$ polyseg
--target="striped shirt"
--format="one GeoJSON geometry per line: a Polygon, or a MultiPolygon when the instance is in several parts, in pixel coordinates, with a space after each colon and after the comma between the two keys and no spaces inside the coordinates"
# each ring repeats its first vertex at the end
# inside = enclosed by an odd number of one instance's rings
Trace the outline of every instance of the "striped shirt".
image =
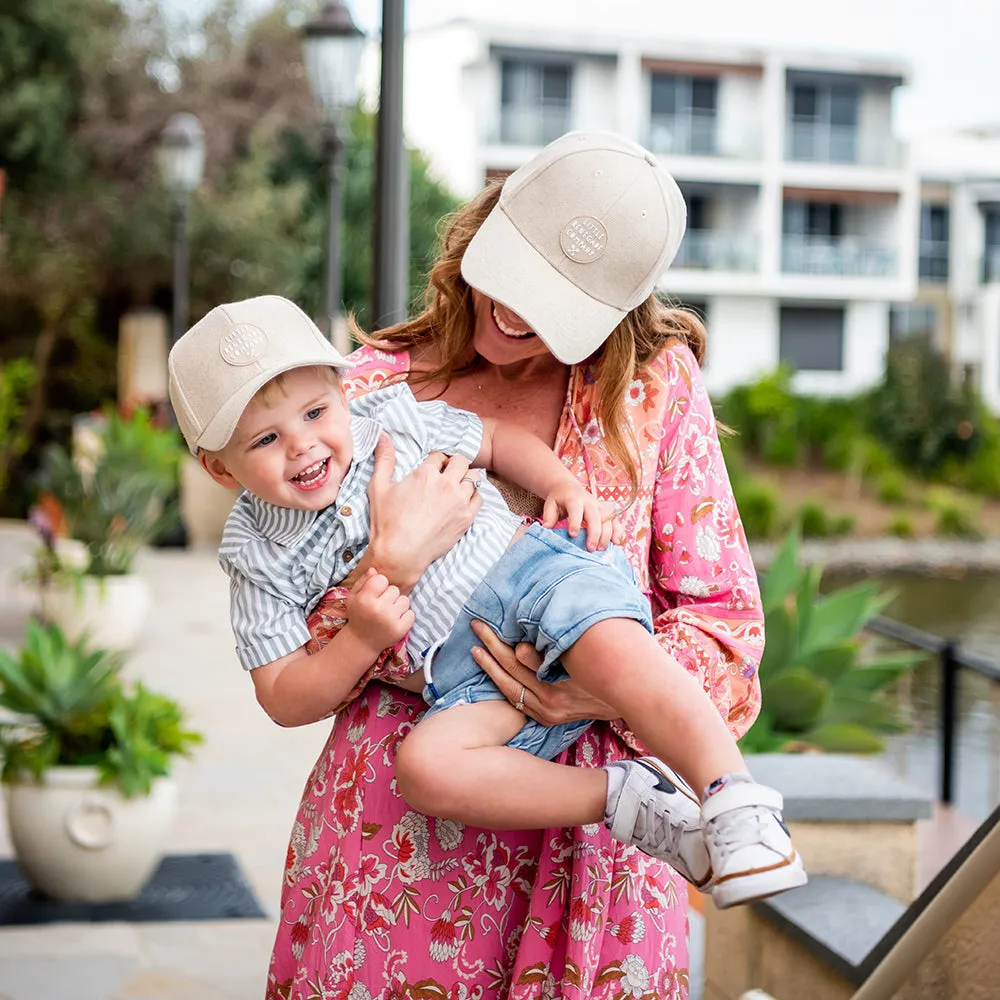
{"type": "MultiPolygon", "coordinates": [[[[383,429],[391,437],[397,454],[393,480],[404,478],[433,450],[474,460],[481,446],[483,430],[479,416],[449,406],[442,401],[418,402],[404,383],[363,394],[349,403],[354,454],[334,504],[320,511],[276,507],[245,491],[237,500],[227,520],[219,553],[220,563],[230,578],[231,620],[239,660],[246,670],[259,667],[297,650],[310,638],[305,620],[329,588],[344,579],[367,548],[371,534],[367,488],[375,467],[374,450],[383,429]]],[[[483,504],[475,520],[457,544],[428,567],[408,597],[417,620],[406,641],[412,669],[420,668],[425,652],[449,633],[464,602],[507,547],[521,520],[508,509],[498,491],[484,479],[480,488],[483,504]]]]}

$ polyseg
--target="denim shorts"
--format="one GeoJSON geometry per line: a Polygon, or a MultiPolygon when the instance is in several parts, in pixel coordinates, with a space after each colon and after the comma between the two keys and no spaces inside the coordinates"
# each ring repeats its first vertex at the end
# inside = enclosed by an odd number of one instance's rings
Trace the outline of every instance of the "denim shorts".
{"type": "MultiPolygon", "coordinates": [[[[459,704],[505,700],[503,694],[473,660],[470,649],[479,642],[471,628],[472,620],[481,620],[508,644],[530,641],[544,658],[537,678],[554,684],[569,677],[558,659],[589,627],[606,618],[635,619],[652,633],[650,601],[636,586],[631,565],[619,548],[612,546],[601,552],[588,552],[583,529],[574,540],[564,529],[546,529],[534,523],[522,538],[509,547],[468,599],[448,637],[426,657],[424,698],[430,706],[427,716],[459,704]]],[[[530,719],[507,745],[549,760],[574,743],[591,723],[587,720],[547,727],[530,719]]]]}

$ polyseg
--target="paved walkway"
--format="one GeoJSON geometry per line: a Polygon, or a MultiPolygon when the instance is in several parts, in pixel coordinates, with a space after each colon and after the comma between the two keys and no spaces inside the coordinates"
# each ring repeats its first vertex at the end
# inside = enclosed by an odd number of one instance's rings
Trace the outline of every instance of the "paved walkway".
{"type": "MultiPolygon", "coordinates": [[[[150,551],[142,567],[153,588],[154,615],[126,669],[133,675],[178,700],[188,709],[192,725],[206,736],[193,761],[181,763],[175,771],[181,787],[181,812],[167,852],[232,852],[236,857],[270,919],[188,923],[64,924],[0,929],[0,1000],[261,1000],[272,939],[287,839],[303,782],[325,737],[328,724],[283,731],[269,722],[254,702],[251,683],[235,661],[227,617],[228,589],[213,552],[150,551]]],[[[17,647],[33,602],[30,594],[12,578],[12,570],[31,553],[32,539],[19,523],[0,522],[0,644],[17,647]]],[[[0,825],[0,856],[11,856],[5,817],[0,825]]]]}

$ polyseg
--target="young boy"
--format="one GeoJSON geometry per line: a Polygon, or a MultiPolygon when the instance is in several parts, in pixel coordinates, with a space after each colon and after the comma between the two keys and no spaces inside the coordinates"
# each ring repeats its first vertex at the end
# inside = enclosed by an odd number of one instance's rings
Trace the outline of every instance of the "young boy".
{"type": "Polygon", "coordinates": [[[438,401],[420,403],[403,383],[376,390],[347,404],[336,370],[351,367],[296,305],[277,296],[265,296],[215,308],[181,338],[169,354],[170,396],[186,442],[212,477],[227,487],[245,487],[227,523],[219,558],[231,579],[232,619],[240,661],[252,673],[262,705],[282,705],[279,723],[292,724],[314,717],[316,704],[335,705],[382,651],[405,637],[412,670],[423,669],[429,711],[400,745],[395,768],[400,792],[413,809],[497,830],[564,827],[604,821],[614,836],[665,860],[725,908],[805,883],[805,873],[780,816],[781,795],[752,781],[725,723],[698,684],[653,638],[649,600],[637,589],[629,562],[609,541],[597,504],[542,441],[514,424],[481,418],[438,401]],[[347,602],[347,623],[317,655],[306,655],[306,616],[330,586],[346,578],[369,544],[368,491],[377,440],[384,430],[394,442],[399,478],[434,451],[461,456],[546,499],[546,520],[567,517],[571,530],[522,525],[489,482],[475,480],[483,504],[463,538],[425,571],[407,597],[371,568],[354,584],[347,602]],[[583,722],[545,728],[510,705],[472,659],[471,620],[483,620],[508,643],[530,640],[544,657],[538,678],[554,682],[574,674],[581,663],[614,678],[612,706],[654,753],[670,762],[692,787],[706,789],[701,806],[654,760],[620,761],[599,769],[565,767],[551,761],[589,725],[583,722]]]}

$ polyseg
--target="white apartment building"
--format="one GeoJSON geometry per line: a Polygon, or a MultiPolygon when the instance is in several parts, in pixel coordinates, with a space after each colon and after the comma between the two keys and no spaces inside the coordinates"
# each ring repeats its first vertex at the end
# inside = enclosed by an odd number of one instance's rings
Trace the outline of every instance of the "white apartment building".
{"type": "Polygon", "coordinates": [[[1000,413],[1000,129],[932,136],[915,144],[913,158],[921,180],[919,283],[917,301],[894,308],[890,324],[890,337],[927,336],[940,348],[956,369],[972,380],[993,412],[1000,413]]]}
{"type": "Polygon", "coordinates": [[[458,194],[471,197],[488,178],[511,172],[550,140],[569,129],[602,128],[628,135],[656,153],[678,181],[689,206],[688,230],[675,263],[661,279],[661,291],[704,313],[710,331],[705,380],[715,393],[773,370],[783,359],[793,363],[798,390],[826,394],[856,392],[881,377],[892,303],[912,300],[917,286],[919,184],[905,148],[891,136],[891,92],[906,81],[906,65],[854,56],[831,57],[728,47],[713,49],[668,40],[563,32],[542,34],[529,28],[463,19],[409,33],[405,53],[405,124],[407,140],[427,154],[435,172],[458,194]]]}

